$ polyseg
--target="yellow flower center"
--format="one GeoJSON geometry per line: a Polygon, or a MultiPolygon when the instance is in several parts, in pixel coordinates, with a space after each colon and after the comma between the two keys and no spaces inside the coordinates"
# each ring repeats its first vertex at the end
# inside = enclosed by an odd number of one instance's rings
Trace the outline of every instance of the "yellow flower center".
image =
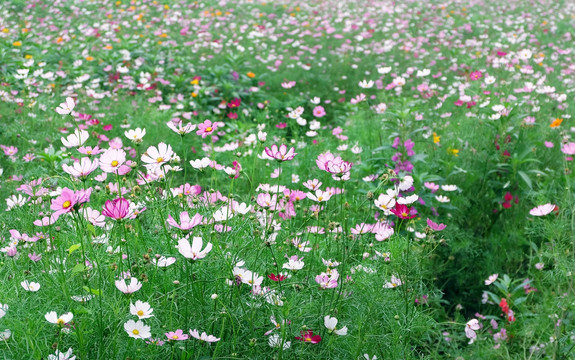
{"type": "Polygon", "coordinates": [[[306,337],[305,340],[307,342],[311,342],[311,338],[310,337],[306,337]]]}
{"type": "Polygon", "coordinates": [[[143,316],[144,314],[145,313],[141,310],[138,310],[137,313],[138,316],[143,316]]]}
{"type": "Polygon", "coordinates": [[[135,335],[139,335],[139,330],[135,329],[131,331],[133,332],[132,333],[135,335]]]}
{"type": "Polygon", "coordinates": [[[118,166],[119,162],[117,160],[113,160],[111,163],[112,166],[114,167],[118,166]]]}
{"type": "Polygon", "coordinates": [[[57,320],[57,324],[60,325],[64,325],[64,323],[65,323],[63,319],[60,318],[57,320]]]}
{"type": "Polygon", "coordinates": [[[401,215],[404,217],[408,217],[408,214],[406,212],[402,212],[401,215]]]}
{"type": "Polygon", "coordinates": [[[159,157],[156,159],[157,163],[160,163],[164,161],[164,159],[165,158],[159,157]]]}
{"type": "Polygon", "coordinates": [[[71,202],[67,200],[67,201],[64,202],[62,206],[64,209],[68,209],[71,205],[71,202]]]}
{"type": "Polygon", "coordinates": [[[206,128],[205,129],[206,132],[210,132],[214,129],[212,127],[208,127],[206,128]]]}
{"type": "Polygon", "coordinates": [[[323,201],[323,197],[321,196],[319,197],[318,198],[319,201],[323,201]]]}
{"type": "Polygon", "coordinates": [[[173,335],[172,338],[176,340],[178,339],[178,336],[177,335],[173,335]]]}

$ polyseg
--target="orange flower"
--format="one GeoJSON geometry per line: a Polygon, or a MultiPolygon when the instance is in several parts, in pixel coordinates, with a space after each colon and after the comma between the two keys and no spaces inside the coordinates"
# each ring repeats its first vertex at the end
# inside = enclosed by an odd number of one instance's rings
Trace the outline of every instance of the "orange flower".
{"type": "Polygon", "coordinates": [[[550,125],[551,128],[554,128],[560,126],[563,121],[563,119],[561,118],[556,118],[550,125]]]}
{"type": "Polygon", "coordinates": [[[252,72],[248,72],[247,75],[249,78],[253,78],[257,75],[256,74],[252,72]]]}
{"type": "Polygon", "coordinates": [[[13,46],[14,46],[18,47],[22,45],[22,42],[20,41],[15,41],[14,43],[13,41],[13,46]]]}
{"type": "Polygon", "coordinates": [[[94,59],[95,58],[91,56],[87,56],[86,59],[88,61],[93,61],[94,59]]]}

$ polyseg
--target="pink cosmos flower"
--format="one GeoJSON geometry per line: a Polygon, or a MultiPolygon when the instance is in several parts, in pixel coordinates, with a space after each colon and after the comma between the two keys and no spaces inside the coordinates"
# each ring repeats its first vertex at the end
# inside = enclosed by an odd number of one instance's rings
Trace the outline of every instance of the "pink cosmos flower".
{"type": "Polygon", "coordinates": [[[566,144],[561,148],[561,150],[562,152],[567,155],[575,155],[575,142],[571,142],[566,144]]]}
{"type": "Polygon", "coordinates": [[[541,205],[538,206],[530,210],[530,215],[535,216],[545,216],[549,214],[556,209],[556,205],[548,203],[547,204],[541,205]]]}
{"type": "Polygon", "coordinates": [[[326,115],[325,109],[321,106],[316,106],[313,110],[313,115],[316,117],[320,118],[326,115]]]}
{"type": "Polygon", "coordinates": [[[295,151],[294,147],[291,147],[288,152],[287,145],[283,144],[279,147],[275,144],[273,144],[271,148],[266,147],[265,152],[269,157],[279,161],[288,161],[293,159],[297,153],[295,153],[295,151]]]}
{"type": "Polygon", "coordinates": [[[168,340],[181,341],[186,340],[190,337],[187,334],[183,333],[183,330],[179,329],[174,332],[168,332],[164,334],[167,336],[168,340]]]}
{"type": "Polygon", "coordinates": [[[220,338],[216,338],[215,336],[211,335],[207,335],[206,332],[202,332],[201,336],[196,328],[195,330],[190,330],[190,332],[191,336],[201,341],[210,342],[216,342],[220,340],[220,338]]]}
{"type": "Polygon", "coordinates": [[[180,219],[180,224],[177,223],[171,215],[168,216],[167,223],[172,226],[180,229],[181,230],[188,231],[192,229],[201,223],[204,217],[197,212],[191,219],[188,212],[182,212],[179,217],[180,219]]]}
{"type": "Polygon", "coordinates": [[[481,327],[477,319],[473,319],[466,323],[465,333],[466,337],[470,339],[470,344],[474,342],[476,340],[477,336],[476,331],[480,329],[481,327]]]}
{"type": "Polygon", "coordinates": [[[327,273],[321,273],[320,275],[316,276],[315,281],[319,284],[321,289],[337,288],[338,284],[339,274],[337,270],[333,268],[329,274],[327,273]]]}
{"type": "Polygon", "coordinates": [[[109,217],[115,220],[120,220],[126,218],[130,213],[130,202],[124,198],[118,198],[113,200],[107,200],[102,211],[102,215],[109,217]]]}
{"type": "Polygon", "coordinates": [[[498,274],[494,274],[487,277],[489,278],[484,281],[485,285],[489,285],[493,283],[497,280],[498,276],[498,274]]]}
{"type": "Polygon", "coordinates": [[[51,209],[55,211],[51,216],[57,218],[62,214],[70,212],[74,209],[75,205],[83,203],[88,202],[92,191],[92,187],[86,190],[81,190],[74,192],[72,189],[64,188],[60,196],[52,201],[51,205],[51,209]]]}
{"type": "Polygon", "coordinates": [[[203,241],[201,237],[193,237],[193,241],[191,246],[189,241],[185,238],[178,241],[178,245],[176,247],[182,256],[192,260],[198,260],[204,258],[212,249],[212,244],[208,242],[203,250],[202,249],[203,241]]]}
{"type": "Polygon", "coordinates": [[[213,133],[218,127],[216,123],[212,123],[210,120],[206,120],[202,123],[198,124],[198,130],[196,133],[197,135],[201,135],[203,139],[204,138],[213,133]]]}
{"type": "Polygon", "coordinates": [[[444,224],[438,224],[432,221],[428,218],[427,219],[427,223],[430,228],[435,231],[440,231],[446,228],[446,225],[444,224]]]}

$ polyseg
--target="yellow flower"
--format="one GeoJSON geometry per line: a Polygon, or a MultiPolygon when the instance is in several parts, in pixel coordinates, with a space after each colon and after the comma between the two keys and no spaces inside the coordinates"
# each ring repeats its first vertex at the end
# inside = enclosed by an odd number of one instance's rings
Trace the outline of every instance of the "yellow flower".
{"type": "Polygon", "coordinates": [[[247,75],[249,78],[253,78],[257,75],[256,74],[252,72],[248,72],[247,75]]]}
{"type": "Polygon", "coordinates": [[[22,45],[22,42],[20,41],[15,41],[14,43],[13,41],[13,46],[14,46],[18,47],[22,45]]]}
{"type": "Polygon", "coordinates": [[[440,142],[440,136],[438,136],[434,131],[433,133],[433,141],[436,145],[437,144],[440,142]]]}
{"type": "Polygon", "coordinates": [[[561,118],[556,118],[550,125],[551,128],[554,128],[560,126],[563,121],[563,119],[561,118]]]}
{"type": "Polygon", "coordinates": [[[10,30],[7,28],[3,28],[2,31],[4,33],[9,33],[10,30]]]}
{"type": "Polygon", "coordinates": [[[193,85],[197,85],[199,84],[199,80],[198,79],[194,79],[189,83],[193,85]]]}
{"type": "Polygon", "coordinates": [[[448,150],[448,154],[449,153],[457,157],[458,157],[459,151],[460,150],[456,149],[449,148],[448,150]]]}

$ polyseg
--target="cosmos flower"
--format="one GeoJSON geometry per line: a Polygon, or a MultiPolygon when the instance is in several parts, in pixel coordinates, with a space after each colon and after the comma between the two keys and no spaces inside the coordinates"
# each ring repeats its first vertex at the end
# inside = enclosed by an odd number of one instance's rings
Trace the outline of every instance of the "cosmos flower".
{"type": "Polygon", "coordinates": [[[555,210],[556,206],[556,205],[549,203],[546,204],[537,206],[529,211],[529,214],[533,216],[545,216],[549,214],[555,210]]]}
{"type": "Polygon", "coordinates": [[[189,337],[190,336],[184,333],[183,334],[183,330],[179,329],[178,330],[170,332],[165,333],[166,337],[171,341],[180,341],[187,340],[189,337]]]}
{"type": "Polygon", "coordinates": [[[81,159],[77,162],[75,162],[70,166],[66,164],[63,164],[62,167],[65,172],[77,178],[84,178],[97,169],[99,165],[98,159],[94,159],[94,161],[87,157],[81,159]]]}
{"type": "Polygon", "coordinates": [[[65,102],[60,104],[55,110],[58,114],[63,115],[67,115],[71,113],[75,107],[75,103],[73,98],[69,97],[67,97],[65,102]]]}
{"type": "Polygon", "coordinates": [[[45,314],[45,319],[49,322],[56,325],[63,326],[66,324],[70,323],[73,318],[73,314],[70,312],[64,314],[60,316],[58,316],[56,312],[52,311],[45,314]]]}
{"type": "Polygon", "coordinates": [[[471,344],[476,340],[477,336],[476,331],[480,329],[481,327],[478,320],[477,319],[473,319],[466,323],[465,332],[466,337],[470,339],[469,344],[471,344]]]}
{"type": "Polygon", "coordinates": [[[155,167],[160,166],[168,162],[173,158],[175,154],[170,145],[163,143],[158,144],[158,147],[150,146],[142,156],[141,159],[149,167],[155,167]]]}
{"type": "Polygon", "coordinates": [[[198,260],[204,258],[212,249],[212,244],[208,242],[203,250],[202,249],[203,241],[201,237],[193,237],[193,241],[191,245],[188,239],[184,238],[179,240],[176,247],[182,256],[192,260],[198,260]]]}
{"type": "Polygon", "coordinates": [[[497,280],[498,276],[498,274],[494,274],[487,277],[489,278],[484,281],[485,285],[489,285],[493,283],[497,280]]]}
{"type": "Polygon", "coordinates": [[[27,280],[25,280],[20,283],[23,288],[28,291],[35,292],[37,292],[40,288],[41,287],[39,283],[35,282],[30,282],[27,280]]]}
{"type": "Polygon", "coordinates": [[[326,315],[324,318],[324,324],[330,333],[334,333],[341,336],[347,335],[348,330],[346,326],[342,327],[344,328],[338,329],[336,327],[338,322],[337,318],[326,315]]]}
{"type": "Polygon", "coordinates": [[[190,332],[191,336],[201,341],[208,342],[210,343],[219,341],[220,339],[212,335],[207,335],[206,332],[202,332],[201,336],[198,331],[199,330],[193,329],[195,330],[190,330],[190,332]]]}
{"type": "Polygon", "coordinates": [[[168,215],[167,223],[172,226],[177,228],[181,230],[188,231],[192,229],[201,223],[204,217],[197,212],[191,219],[187,211],[184,212],[180,213],[179,217],[180,219],[180,224],[177,223],[171,215],[168,215]]]}
{"type": "Polygon", "coordinates": [[[288,150],[287,146],[283,143],[279,148],[276,144],[272,144],[271,148],[265,147],[265,153],[271,158],[280,161],[288,161],[293,159],[297,153],[295,153],[295,149],[292,147],[288,150]]]}
{"type": "Polygon", "coordinates": [[[308,343],[316,344],[317,343],[321,342],[322,339],[320,335],[314,335],[312,330],[307,330],[305,331],[301,331],[300,337],[295,337],[295,339],[308,343]]]}
{"type": "Polygon", "coordinates": [[[146,134],[146,129],[137,128],[135,129],[131,129],[124,132],[124,135],[129,139],[135,143],[141,143],[143,140],[143,138],[146,134]]]}
{"type": "Polygon", "coordinates": [[[76,129],[73,134],[71,134],[66,138],[62,137],[61,140],[64,146],[68,148],[77,147],[82,146],[87,140],[89,136],[88,132],[84,130],[80,130],[76,129]]]}
{"type": "Polygon", "coordinates": [[[73,350],[74,349],[70,348],[64,353],[58,350],[53,354],[48,355],[47,360],[75,360],[76,358],[77,357],[73,355],[73,350]]]}
{"type": "Polygon", "coordinates": [[[133,315],[138,316],[139,319],[144,319],[149,318],[154,316],[153,314],[152,316],[153,309],[151,308],[149,303],[140,301],[141,300],[137,300],[135,304],[131,303],[130,304],[130,313],[133,315]]]}
{"type": "Polygon", "coordinates": [[[145,339],[151,337],[150,327],[145,325],[140,319],[136,322],[133,320],[129,320],[124,324],[124,328],[130,337],[137,339],[145,339]]]}
{"type": "Polygon", "coordinates": [[[102,211],[102,215],[111,218],[115,220],[120,220],[126,218],[130,213],[130,202],[124,198],[118,198],[113,200],[107,200],[102,211]]]}
{"type": "Polygon", "coordinates": [[[138,281],[138,279],[134,277],[132,277],[129,284],[126,284],[126,280],[124,279],[116,280],[115,283],[116,288],[125,294],[129,294],[133,293],[137,291],[142,287],[142,283],[138,281]]]}

